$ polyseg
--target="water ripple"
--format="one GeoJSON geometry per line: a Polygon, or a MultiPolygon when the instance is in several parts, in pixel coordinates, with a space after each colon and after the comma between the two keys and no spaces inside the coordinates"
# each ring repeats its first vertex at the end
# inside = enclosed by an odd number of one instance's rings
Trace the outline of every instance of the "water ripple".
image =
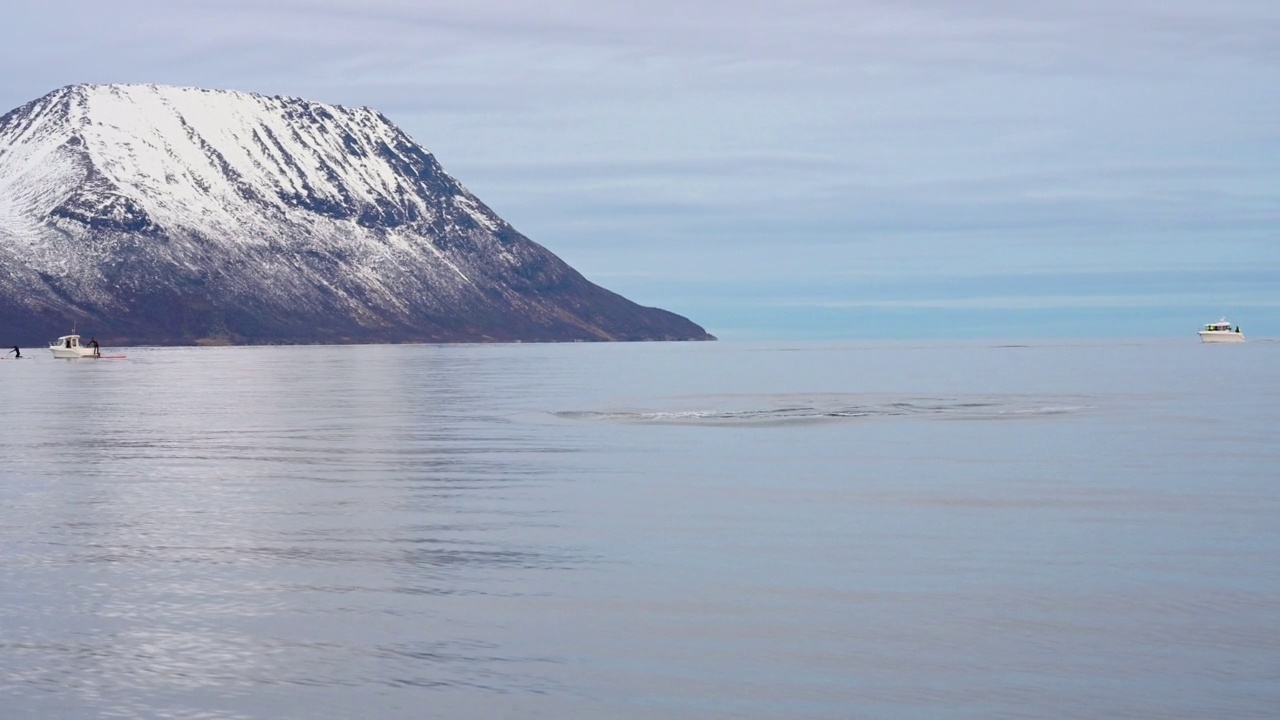
{"type": "MultiPolygon", "coordinates": [[[[561,418],[639,423],[694,425],[767,426],[819,423],[846,420],[867,420],[901,418],[919,418],[956,421],[1025,419],[1074,414],[1098,408],[1100,400],[1086,396],[1041,396],[989,395],[969,397],[937,397],[825,394],[800,396],[736,396],[699,398],[712,407],[653,410],[592,410],[557,411],[554,415],[561,418]]],[[[689,404],[690,398],[671,399],[671,404],[689,404]]]]}

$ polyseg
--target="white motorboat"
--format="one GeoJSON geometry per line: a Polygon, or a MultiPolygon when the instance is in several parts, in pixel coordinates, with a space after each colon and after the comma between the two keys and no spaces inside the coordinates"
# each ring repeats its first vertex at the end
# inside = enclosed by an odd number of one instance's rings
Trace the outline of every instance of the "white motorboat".
{"type": "Polygon", "coordinates": [[[89,345],[81,345],[79,335],[72,334],[60,337],[49,346],[54,358],[80,358],[89,357],[96,358],[101,356],[95,340],[89,345]]]}
{"type": "Polygon", "coordinates": [[[1246,341],[1238,325],[1234,329],[1224,316],[1220,321],[1206,324],[1202,330],[1198,333],[1203,343],[1242,343],[1246,341]]]}

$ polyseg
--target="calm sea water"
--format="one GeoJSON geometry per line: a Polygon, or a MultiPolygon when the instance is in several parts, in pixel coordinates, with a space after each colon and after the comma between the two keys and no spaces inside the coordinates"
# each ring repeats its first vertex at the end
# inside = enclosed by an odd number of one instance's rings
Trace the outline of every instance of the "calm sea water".
{"type": "Polygon", "coordinates": [[[1280,342],[1204,347],[1192,335],[1172,341],[1071,343],[623,344],[123,349],[126,360],[56,361],[33,349],[22,362],[0,362],[0,563],[0,714],[5,718],[1212,718],[1273,718],[1280,714],[1280,342]]]}

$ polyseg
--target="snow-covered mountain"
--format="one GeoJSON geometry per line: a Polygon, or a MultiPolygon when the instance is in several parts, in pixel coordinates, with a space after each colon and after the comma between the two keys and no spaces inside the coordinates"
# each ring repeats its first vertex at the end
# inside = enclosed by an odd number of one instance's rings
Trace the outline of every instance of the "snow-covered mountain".
{"type": "Polygon", "coordinates": [[[240,92],[147,85],[78,85],[59,89],[0,117],[0,345],[33,345],[77,327],[109,344],[252,343],[712,339],[701,327],[671,312],[637,305],[588,281],[553,254],[520,234],[443,170],[434,157],[378,112],[240,92]]]}

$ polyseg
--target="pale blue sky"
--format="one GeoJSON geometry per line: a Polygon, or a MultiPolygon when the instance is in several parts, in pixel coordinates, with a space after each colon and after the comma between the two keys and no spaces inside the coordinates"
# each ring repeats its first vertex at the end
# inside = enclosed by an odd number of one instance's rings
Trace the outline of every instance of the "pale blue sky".
{"type": "Polygon", "coordinates": [[[1280,2],[1237,0],[975,1],[597,2],[553,0],[539,2],[366,0],[52,2],[7,9],[0,49],[0,108],[9,109],[67,83],[146,82],[238,89],[378,108],[434,153],[449,171],[508,221],[595,281],[635,300],[685,314],[725,339],[1178,335],[1225,314],[1255,336],[1280,336],[1280,2]]]}

